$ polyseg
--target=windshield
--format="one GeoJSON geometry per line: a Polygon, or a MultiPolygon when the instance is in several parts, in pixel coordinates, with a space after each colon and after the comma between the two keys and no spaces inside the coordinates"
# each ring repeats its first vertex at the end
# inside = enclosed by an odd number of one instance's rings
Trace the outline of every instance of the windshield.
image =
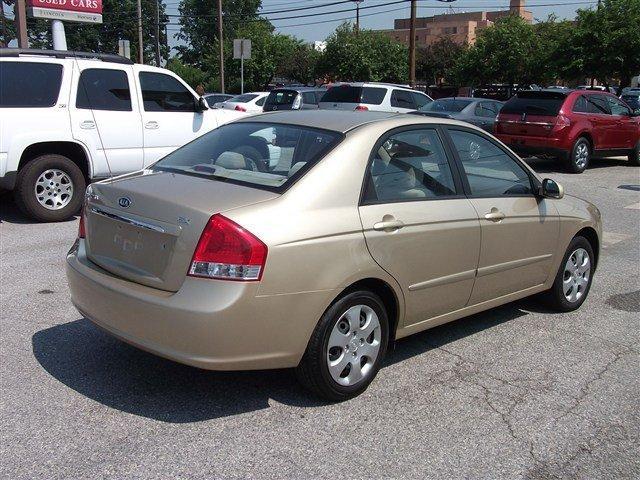
{"type": "Polygon", "coordinates": [[[293,177],[297,178],[301,176],[314,164],[327,154],[343,137],[341,133],[286,124],[241,122],[224,125],[208,133],[166,156],[151,167],[154,170],[165,170],[209,177],[219,180],[236,182],[278,191],[293,177]]]}
{"type": "Polygon", "coordinates": [[[453,99],[439,99],[425,105],[418,110],[422,111],[445,112],[459,112],[472,103],[473,102],[469,100],[453,99]]]}

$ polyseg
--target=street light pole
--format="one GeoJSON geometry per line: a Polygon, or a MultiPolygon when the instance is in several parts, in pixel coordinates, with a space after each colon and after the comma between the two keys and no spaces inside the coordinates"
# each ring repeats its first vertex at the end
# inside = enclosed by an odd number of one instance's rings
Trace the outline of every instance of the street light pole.
{"type": "Polygon", "coordinates": [[[409,79],[411,87],[415,87],[416,81],[416,42],[415,35],[416,25],[415,27],[416,20],[417,0],[411,0],[411,8],[410,31],[409,54],[409,79]]]}
{"type": "Polygon", "coordinates": [[[223,30],[222,7],[222,0],[218,0],[218,30],[219,52],[219,65],[220,79],[221,93],[225,93],[224,68],[224,57],[223,34],[223,30]]]}

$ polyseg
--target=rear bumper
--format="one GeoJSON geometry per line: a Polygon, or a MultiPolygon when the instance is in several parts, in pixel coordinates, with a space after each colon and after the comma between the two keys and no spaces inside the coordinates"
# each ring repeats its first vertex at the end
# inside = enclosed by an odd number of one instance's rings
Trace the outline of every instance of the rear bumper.
{"type": "Polygon", "coordinates": [[[504,134],[500,133],[495,136],[517,153],[524,156],[546,155],[556,157],[563,160],[568,158],[570,150],[560,139],[547,137],[526,137],[515,135],[504,134]]]}
{"type": "Polygon", "coordinates": [[[67,255],[66,270],[72,301],[81,314],[114,336],[141,349],[178,362],[201,368],[215,370],[244,370],[294,367],[299,363],[315,325],[334,294],[333,290],[283,295],[257,296],[258,283],[209,280],[187,277],[179,292],[167,292],[144,286],[113,276],[88,260],[84,251],[84,242],[80,240],[78,248],[67,255]]]}

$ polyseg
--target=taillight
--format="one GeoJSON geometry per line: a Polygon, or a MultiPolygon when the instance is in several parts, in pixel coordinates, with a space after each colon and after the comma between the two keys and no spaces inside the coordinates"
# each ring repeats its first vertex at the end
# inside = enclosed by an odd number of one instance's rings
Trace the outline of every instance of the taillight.
{"type": "Polygon", "coordinates": [[[363,105],[359,105],[355,107],[355,111],[367,111],[369,110],[367,106],[363,105]]]}
{"type": "Polygon", "coordinates": [[[85,231],[84,212],[84,208],[81,212],[79,220],[78,233],[78,238],[80,239],[84,239],[85,237],[85,231]]]}
{"type": "Polygon", "coordinates": [[[556,124],[555,124],[557,128],[562,128],[567,127],[571,125],[571,121],[567,116],[561,114],[557,116],[556,120],[556,124]]]}
{"type": "Polygon", "coordinates": [[[246,112],[247,110],[246,108],[239,105],[236,105],[235,108],[236,111],[246,112]]]}
{"type": "Polygon", "coordinates": [[[202,277],[219,279],[253,281],[260,280],[266,260],[268,248],[265,244],[244,228],[219,213],[211,217],[204,229],[194,253],[189,272],[190,276],[202,277]]]}

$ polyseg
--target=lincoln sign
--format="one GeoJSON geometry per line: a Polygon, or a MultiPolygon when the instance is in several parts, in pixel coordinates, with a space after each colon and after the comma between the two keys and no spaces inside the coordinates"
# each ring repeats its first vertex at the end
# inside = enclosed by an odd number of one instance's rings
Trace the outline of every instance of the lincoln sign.
{"type": "Polygon", "coordinates": [[[91,23],[102,23],[102,0],[28,0],[29,14],[34,17],[40,18],[78,22],[91,23]]]}

